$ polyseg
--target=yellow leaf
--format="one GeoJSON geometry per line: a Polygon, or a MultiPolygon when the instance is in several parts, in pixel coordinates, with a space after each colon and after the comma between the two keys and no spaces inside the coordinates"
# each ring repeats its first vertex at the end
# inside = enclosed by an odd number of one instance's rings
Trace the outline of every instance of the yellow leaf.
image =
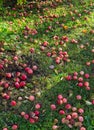
{"type": "Polygon", "coordinates": [[[82,30],[83,33],[87,33],[87,30],[82,30]]]}

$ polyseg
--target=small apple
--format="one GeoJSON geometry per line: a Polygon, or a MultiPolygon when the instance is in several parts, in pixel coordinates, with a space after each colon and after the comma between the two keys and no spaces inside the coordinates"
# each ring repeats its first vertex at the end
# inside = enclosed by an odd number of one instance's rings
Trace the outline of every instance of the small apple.
{"type": "Polygon", "coordinates": [[[6,73],[6,77],[9,78],[13,77],[12,76],[12,74],[10,73],[6,73]]]}
{"type": "Polygon", "coordinates": [[[60,115],[64,115],[65,113],[65,111],[64,110],[60,110],[59,113],[60,115]]]}
{"type": "Polygon", "coordinates": [[[16,106],[17,105],[16,101],[12,100],[10,103],[11,106],[16,106]]]}
{"type": "Polygon", "coordinates": [[[12,127],[12,130],[17,130],[18,129],[18,125],[14,124],[12,127]]]}
{"type": "Polygon", "coordinates": [[[56,110],[56,105],[55,104],[51,104],[50,108],[51,106],[51,110],[56,110]]]}

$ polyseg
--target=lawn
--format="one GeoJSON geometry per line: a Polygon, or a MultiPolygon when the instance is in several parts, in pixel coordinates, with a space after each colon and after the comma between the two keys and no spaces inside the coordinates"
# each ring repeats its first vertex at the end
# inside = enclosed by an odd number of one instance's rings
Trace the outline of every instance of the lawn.
{"type": "Polygon", "coordinates": [[[71,130],[94,130],[94,1],[92,0],[50,0],[40,2],[30,3],[22,7],[18,6],[12,8],[10,7],[5,7],[0,10],[0,130],[71,130]]]}

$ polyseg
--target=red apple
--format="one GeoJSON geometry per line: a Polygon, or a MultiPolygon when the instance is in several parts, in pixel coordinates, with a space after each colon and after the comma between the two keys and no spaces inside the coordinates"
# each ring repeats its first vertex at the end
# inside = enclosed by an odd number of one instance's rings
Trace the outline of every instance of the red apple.
{"type": "Polygon", "coordinates": [[[25,114],[24,110],[22,113],[21,111],[21,116],[24,116],[25,114]]]}
{"type": "Polygon", "coordinates": [[[65,113],[65,111],[64,110],[60,110],[59,113],[60,115],[64,115],[65,113]]]}
{"type": "Polygon", "coordinates": [[[65,117],[69,120],[73,118],[72,117],[71,115],[67,115],[67,117],[65,117]]]}
{"type": "Polygon", "coordinates": [[[15,61],[19,60],[18,59],[18,56],[14,56],[13,59],[15,61]]]}
{"type": "Polygon", "coordinates": [[[8,128],[3,128],[3,130],[8,130],[8,128]]]}
{"type": "Polygon", "coordinates": [[[3,98],[7,100],[11,98],[10,97],[7,93],[3,93],[2,96],[3,98]]]}
{"type": "Polygon", "coordinates": [[[38,102],[35,106],[36,109],[40,109],[41,107],[41,106],[38,102]]]}
{"type": "Polygon", "coordinates": [[[62,99],[58,99],[57,102],[58,105],[62,105],[63,104],[63,100],[62,99]]]}
{"type": "Polygon", "coordinates": [[[9,83],[5,83],[4,86],[4,88],[8,88],[9,87],[9,83]]]}
{"type": "Polygon", "coordinates": [[[57,98],[60,100],[64,98],[63,97],[60,93],[57,98]]]}
{"type": "Polygon", "coordinates": [[[20,83],[20,87],[24,87],[26,84],[26,82],[25,81],[21,81],[20,83]]]}
{"type": "Polygon", "coordinates": [[[85,119],[81,116],[78,117],[78,118],[80,122],[83,122],[84,120],[85,119]]]}
{"type": "Polygon", "coordinates": [[[34,101],[35,99],[36,98],[32,95],[30,95],[28,99],[31,101],[34,101]]]}
{"type": "Polygon", "coordinates": [[[50,108],[51,106],[51,110],[56,110],[56,105],[55,104],[51,104],[50,108]]]}
{"type": "Polygon", "coordinates": [[[58,126],[57,125],[53,125],[52,128],[52,130],[57,130],[58,128],[58,126]]]}
{"type": "Polygon", "coordinates": [[[78,113],[77,112],[73,112],[72,114],[72,118],[76,119],[77,117],[78,119],[78,113]]]}
{"type": "Polygon", "coordinates": [[[36,121],[32,118],[29,118],[29,122],[32,124],[36,123],[34,122],[36,121]]]}
{"type": "Polygon", "coordinates": [[[72,76],[70,75],[69,75],[65,77],[67,81],[68,79],[68,81],[72,80],[72,76]]]}
{"type": "Polygon", "coordinates": [[[83,83],[81,82],[80,81],[77,85],[80,87],[83,87],[83,83]]]}
{"type": "Polygon", "coordinates": [[[80,76],[78,79],[79,82],[82,82],[83,80],[82,76],[81,78],[80,76]]]}
{"type": "Polygon", "coordinates": [[[82,114],[84,113],[84,110],[81,108],[79,108],[78,111],[81,115],[82,114]]]}
{"type": "Polygon", "coordinates": [[[81,127],[80,130],[86,130],[86,128],[85,127],[81,127]]]}
{"type": "Polygon", "coordinates": [[[18,128],[18,126],[14,124],[12,127],[12,130],[17,130],[18,128]]]}
{"type": "Polygon", "coordinates": [[[73,80],[77,80],[78,77],[77,76],[73,76],[73,80]]]}
{"type": "Polygon", "coordinates": [[[35,65],[33,65],[32,68],[34,71],[38,69],[39,68],[35,65]]]}
{"type": "Polygon", "coordinates": [[[89,82],[87,81],[85,81],[84,84],[85,87],[89,87],[89,82]]]}
{"type": "Polygon", "coordinates": [[[29,74],[33,74],[33,70],[31,68],[27,70],[28,75],[29,74]]]}
{"type": "Polygon", "coordinates": [[[67,98],[64,98],[62,99],[63,103],[67,103],[67,98]]]}
{"type": "Polygon", "coordinates": [[[22,80],[26,80],[27,78],[26,74],[22,74],[21,77],[22,80]]]}
{"type": "Polygon", "coordinates": [[[84,76],[87,80],[90,76],[89,74],[85,74],[84,76]]]}
{"type": "Polygon", "coordinates": [[[44,41],[43,46],[47,47],[47,45],[50,44],[46,41],[44,41]]]}
{"type": "Polygon", "coordinates": [[[19,82],[15,82],[15,86],[16,88],[20,88],[20,86],[19,82]]]}
{"type": "Polygon", "coordinates": [[[29,115],[27,114],[25,114],[24,117],[24,119],[28,120],[29,119],[29,115]]]}
{"type": "Polygon", "coordinates": [[[36,116],[39,116],[40,112],[37,110],[34,111],[34,112],[36,116]]]}
{"type": "Polygon", "coordinates": [[[6,73],[6,77],[9,78],[13,77],[12,76],[11,73],[6,73]]]}
{"type": "Polygon", "coordinates": [[[78,95],[76,96],[77,100],[81,100],[82,99],[81,95],[78,95]]]}
{"type": "Polygon", "coordinates": [[[11,106],[16,106],[17,105],[16,101],[12,100],[10,103],[11,106]]]}
{"type": "Polygon", "coordinates": [[[70,104],[66,104],[65,107],[67,109],[71,109],[71,105],[70,104]]]}
{"type": "Polygon", "coordinates": [[[30,50],[31,53],[34,53],[35,51],[34,47],[33,49],[32,47],[30,50]]]}

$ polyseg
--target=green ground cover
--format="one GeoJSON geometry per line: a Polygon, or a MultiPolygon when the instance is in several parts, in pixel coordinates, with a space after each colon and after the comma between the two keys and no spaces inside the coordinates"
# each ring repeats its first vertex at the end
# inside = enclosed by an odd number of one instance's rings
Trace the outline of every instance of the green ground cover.
{"type": "Polygon", "coordinates": [[[12,8],[3,8],[0,12],[0,130],[9,130],[13,129],[24,130],[50,130],[54,129],[59,130],[67,130],[71,129],[76,130],[94,130],[94,0],[88,0],[52,0],[54,1],[39,2],[32,4],[25,5],[23,8],[16,7],[11,9],[12,8]],[[83,115],[78,111],[81,107],[84,111],[83,115]],[[56,107],[53,111],[52,103],[56,107]],[[64,97],[67,102],[65,103],[63,102],[64,97]],[[64,111],[64,113],[60,113],[60,109],[64,111]],[[35,111],[39,112],[41,114],[35,114],[35,111]],[[70,115],[72,119],[66,119],[70,115]],[[70,109],[65,105],[70,105],[70,109]],[[60,98],[61,94],[63,97],[62,99],[60,98]],[[27,114],[28,118],[25,120],[27,114]],[[24,113],[26,115],[21,115],[24,113]],[[75,117],[75,112],[77,117],[75,117]],[[83,118],[83,121],[80,120],[83,118]]]}

